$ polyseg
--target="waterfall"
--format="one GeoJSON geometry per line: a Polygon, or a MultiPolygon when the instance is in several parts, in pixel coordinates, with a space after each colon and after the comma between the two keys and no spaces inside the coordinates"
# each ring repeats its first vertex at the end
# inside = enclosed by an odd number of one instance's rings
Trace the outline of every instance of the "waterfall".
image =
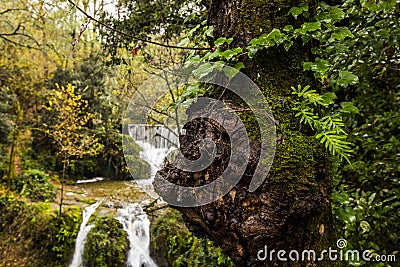
{"type": "Polygon", "coordinates": [[[82,221],[77,237],[75,245],[75,249],[72,262],[69,267],[82,267],[83,265],[84,248],[86,240],[86,238],[88,234],[93,227],[95,225],[87,225],[88,222],[93,213],[94,213],[103,200],[103,198],[95,203],[87,207],[83,210],[82,217],[82,221]]]}
{"type": "Polygon", "coordinates": [[[136,141],[136,142],[142,150],[139,153],[139,157],[150,165],[150,177],[146,179],[136,179],[135,182],[153,198],[159,198],[158,194],[154,190],[153,184],[154,178],[157,172],[164,163],[165,158],[173,151],[177,148],[173,147],[158,148],[151,144],[146,142],[140,141],[136,141]]]}
{"type": "MultiPolygon", "coordinates": [[[[177,130],[171,130],[163,125],[149,126],[142,123],[137,125],[132,125],[129,131],[131,136],[141,149],[139,153],[139,157],[150,165],[150,177],[143,179],[136,179],[136,183],[150,195],[155,198],[160,198],[154,191],[152,183],[158,169],[162,166],[167,155],[178,147],[179,142],[177,130]]],[[[124,230],[127,234],[129,242],[129,248],[126,265],[129,267],[157,267],[150,255],[150,222],[141,205],[137,203],[130,203],[118,210],[117,220],[122,224],[124,230]]],[[[83,212],[83,218],[77,238],[74,253],[73,260],[69,267],[83,267],[84,248],[87,235],[93,227],[93,225],[87,225],[90,218],[100,204],[102,200],[90,206],[85,208],[83,212]]],[[[76,183],[94,182],[100,180],[98,177],[90,180],[81,180],[76,183]]]]}
{"type": "MultiPolygon", "coordinates": [[[[148,163],[150,167],[150,177],[134,177],[136,184],[153,198],[159,198],[159,197],[154,190],[153,183],[156,173],[162,166],[166,158],[172,161],[174,154],[172,152],[178,149],[179,145],[179,132],[177,127],[165,125],[135,124],[129,124],[128,129],[129,135],[133,141],[140,147],[139,158],[148,163]]],[[[129,156],[130,151],[128,151],[129,156]]]]}
{"type": "Polygon", "coordinates": [[[123,226],[123,230],[127,233],[129,242],[129,248],[128,255],[126,263],[128,267],[155,267],[157,266],[151,258],[150,255],[150,222],[146,214],[143,210],[140,204],[136,203],[130,203],[124,207],[118,210],[119,214],[117,218],[123,226]]]}
{"type": "Polygon", "coordinates": [[[151,144],[146,142],[138,141],[135,142],[140,146],[141,150],[139,153],[139,157],[150,165],[151,170],[150,171],[150,179],[153,179],[157,171],[162,165],[164,162],[165,157],[168,155],[171,150],[168,148],[157,148],[151,144]]]}

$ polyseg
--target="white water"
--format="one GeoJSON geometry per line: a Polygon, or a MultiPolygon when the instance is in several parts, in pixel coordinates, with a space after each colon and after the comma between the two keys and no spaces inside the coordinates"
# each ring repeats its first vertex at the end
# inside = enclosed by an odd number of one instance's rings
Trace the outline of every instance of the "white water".
{"type": "Polygon", "coordinates": [[[166,157],[173,151],[177,149],[174,147],[166,148],[168,147],[162,148],[157,148],[151,144],[146,142],[140,141],[136,141],[136,142],[142,150],[139,153],[139,157],[150,165],[150,177],[146,179],[136,179],[135,182],[151,196],[154,198],[160,198],[155,192],[152,184],[155,176],[157,172],[162,166],[166,157]]]}
{"type": "Polygon", "coordinates": [[[136,203],[130,203],[125,207],[118,210],[119,214],[117,218],[123,226],[123,230],[127,232],[129,243],[129,248],[128,255],[126,263],[128,267],[155,267],[157,266],[151,258],[150,255],[150,222],[146,214],[143,210],[140,204],[136,203]]]}
{"type": "Polygon", "coordinates": [[[91,183],[99,181],[103,181],[105,179],[102,177],[95,177],[95,178],[84,180],[78,180],[77,179],[76,184],[91,183]]]}
{"type": "Polygon", "coordinates": [[[83,265],[83,260],[84,248],[86,240],[86,238],[88,234],[93,227],[93,225],[87,225],[88,222],[93,213],[94,213],[103,200],[103,198],[95,203],[87,207],[83,210],[82,218],[82,222],[78,233],[75,245],[75,249],[72,262],[69,267],[82,267],[83,265]]]}
{"type": "MultiPolygon", "coordinates": [[[[129,203],[124,208],[118,209],[118,216],[117,218],[122,225],[125,232],[127,233],[129,242],[129,249],[126,263],[127,267],[157,267],[150,255],[150,222],[146,214],[143,210],[141,205],[137,203],[129,203]]],[[[150,177],[146,179],[135,179],[136,183],[150,195],[155,198],[160,198],[155,192],[152,184],[157,171],[164,163],[165,158],[176,148],[174,144],[178,142],[177,136],[169,133],[171,132],[163,127],[156,127],[159,135],[157,138],[148,133],[146,138],[145,128],[141,127],[144,140],[137,140],[135,141],[140,147],[139,157],[150,165],[150,177]],[[172,141],[164,137],[170,137],[170,134],[173,138],[172,141]],[[149,139],[151,143],[145,142],[149,139]]],[[[75,246],[75,250],[72,262],[69,267],[83,267],[84,248],[87,235],[93,227],[93,225],[87,225],[90,218],[100,204],[102,200],[86,208],[83,212],[83,218],[77,238],[75,246]]],[[[94,178],[94,179],[78,181],[77,183],[82,183],[95,182],[102,179],[94,178]]]]}

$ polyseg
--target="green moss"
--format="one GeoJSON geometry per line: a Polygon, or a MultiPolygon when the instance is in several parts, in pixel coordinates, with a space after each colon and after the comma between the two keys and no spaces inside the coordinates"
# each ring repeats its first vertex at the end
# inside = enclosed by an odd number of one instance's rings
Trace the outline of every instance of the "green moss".
{"type": "Polygon", "coordinates": [[[151,248],[157,263],[162,266],[182,267],[187,266],[197,267],[204,266],[225,266],[234,267],[233,263],[230,258],[223,254],[220,248],[216,247],[209,239],[195,237],[186,227],[181,215],[175,210],[169,209],[161,215],[157,217],[151,226],[151,248]]]}
{"type": "Polygon", "coordinates": [[[277,145],[274,161],[268,175],[268,179],[278,182],[290,182],[290,186],[308,185],[312,187],[317,186],[320,179],[325,178],[318,175],[317,171],[319,167],[323,166],[327,167],[327,155],[325,151],[318,142],[318,140],[313,136],[307,136],[298,132],[288,130],[284,132],[284,143],[281,145],[277,145]]]}
{"type": "Polygon", "coordinates": [[[62,217],[48,209],[48,205],[34,204],[30,205],[12,196],[0,196],[0,266],[53,266],[55,267],[67,265],[74,246],[81,219],[80,210],[71,210],[65,211],[62,217]]]}
{"type": "Polygon", "coordinates": [[[117,267],[124,266],[125,260],[125,253],[127,250],[126,234],[122,229],[122,227],[118,220],[112,217],[98,217],[94,223],[95,225],[89,233],[87,239],[85,246],[84,261],[85,266],[90,267],[117,267]]]}

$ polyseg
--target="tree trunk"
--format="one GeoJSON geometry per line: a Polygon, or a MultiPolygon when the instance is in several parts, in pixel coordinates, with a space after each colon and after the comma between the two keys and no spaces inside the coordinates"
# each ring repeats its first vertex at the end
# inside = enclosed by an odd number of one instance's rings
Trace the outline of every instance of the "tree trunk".
{"type": "MultiPolygon", "coordinates": [[[[310,130],[305,127],[301,128],[292,110],[294,100],[291,93],[291,86],[313,84],[313,79],[303,72],[301,62],[310,60],[310,48],[296,43],[287,54],[282,47],[267,49],[251,60],[243,58],[246,66],[245,72],[260,88],[267,100],[275,118],[280,124],[277,128],[279,139],[273,164],[264,184],[251,194],[248,190],[249,181],[258,159],[259,147],[257,139],[251,142],[251,155],[246,171],[238,185],[222,198],[210,204],[191,208],[175,207],[183,213],[189,229],[199,236],[205,236],[218,244],[226,254],[230,256],[237,266],[339,266],[340,262],[328,261],[278,261],[276,253],[281,249],[286,251],[286,259],[290,250],[298,250],[301,260],[302,250],[315,250],[319,259],[321,251],[330,247],[337,250],[336,243],[337,238],[334,228],[329,196],[330,192],[331,177],[329,171],[329,158],[310,130]],[[271,259],[269,252],[276,250],[271,259]],[[266,260],[258,259],[258,253],[261,258],[267,256],[266,260]],[[267,247],[267,255],[263,251],[267,247]]],[[[251,0],[212,0],[207,24],[214,26],[214,38],[225,37],[234,37],[233,45],[245,48],[248,42],[253,38],[289,24],[298,26],[300,22],[286,15],[290,8],[304,1],[272,0],[267,1],[251,0]]],[[[195,140],[200,140],[211,136],[216,141],[223,156],[208,169],[197,173],[187,173],[168,165],[157,174],[155,184],[157,185],[157,177],[163,177],[169,181],[183,185],[193,186],[192,181],[219,177],[222,167],[229,161],[229,141],[211,121],[197,120],[186,124],[186,135],[180,138],[182,152],[187,156],[196,158],[195,140]]],[[[222,98],[237,106],[243,105],[231,94],[225,94],[222,98]]],[[[156,188],[162,196],[169,188],[156,188]]],[[[220,97],[221,91],[216,89],[213,97],[220,97]]],[[[249,119],[245,124],[247,128],[254,126],[249,119]]],[[[316,3],[309,0],[310,12],[316,3]]]]}
{"type": "Polygon", "coordinates": [[[62,209],[64,197],[64,190],[65,176],[68,164],[68,160],[67,156],[64,156],[63,161],[63,169],[61,183],[60,201],[59,208],[59,212],[60,218],[62,215],[62,209]]]}

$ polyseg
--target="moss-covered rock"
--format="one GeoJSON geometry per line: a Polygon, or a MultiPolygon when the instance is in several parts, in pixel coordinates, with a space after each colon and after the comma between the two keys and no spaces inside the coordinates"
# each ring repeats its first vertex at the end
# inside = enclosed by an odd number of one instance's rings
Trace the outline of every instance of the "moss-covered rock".
{"type": "Polygon", "coordinates": [[[195,267],[206,266],[234,266],[234,265],[230,258],[223,254],[220,248],[216,247],[211,241],[205,238],[197,238],[187,229],[180,213],[173,209],[169,209],[162,212],[154,221],[151,225],[151,251],[152,257],[158,265],[160,267],[172,266],[177,267],[191,266],[195,267]]]}
{"type": "Polygon", "coordinates": [[[85,246],[84,257],[84,265],[87,267],[120,267],[124,266],[126,252],[128,248],[126,234],[123,230],[121,225],[118,220],[112,217],[98,217],[94,222],[94,226],[88,234],[85,246]]]}
{"type": "Polygon", "coordinates": [[[48,203],[36,204],[28,204],[11,195],[2,195],[0,198],[0,266],[23,266],[30,267],[47,266],[62,267],[68,265],[74,247],[75,241],[81,220],[80,214],[81,210],[77,209],[72,209],[65,211],[61,217],[53,211],[48,203]]]}

